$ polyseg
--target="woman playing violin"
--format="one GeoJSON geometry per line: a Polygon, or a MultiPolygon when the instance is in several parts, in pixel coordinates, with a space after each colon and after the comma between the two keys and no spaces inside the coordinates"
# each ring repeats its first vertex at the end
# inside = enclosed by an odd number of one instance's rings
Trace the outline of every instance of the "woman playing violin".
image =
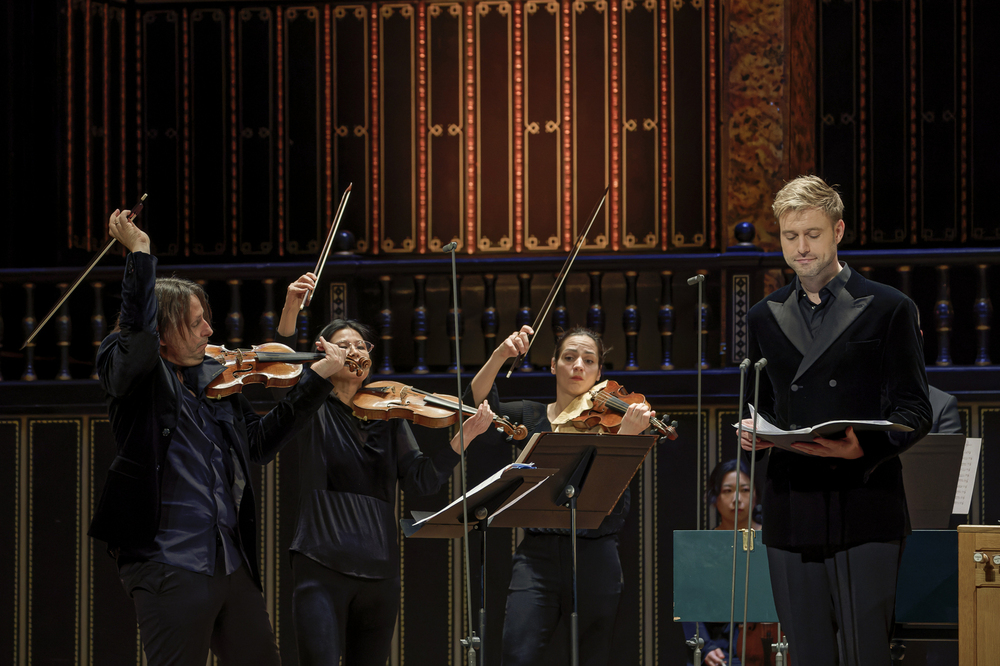
{"type": "MultiPolygon", "coordinates": [[[[572,609],[571,548],[568,530],[528,529],[514,556],[512,577],[508,592],[502,644],[503,666],[518,666],[567,663],[569,652],[569,616],[572,609]]],[[[496,412],[528,427],[530,434],[547,431],[582,432],[570,421],[592,406],[591,391],[599,386],[606,349],[599,334],[579,326],[565,333],[557,342],[549,369],[556,379],[555,398],[549,405],[527,400],[505,403],[498,402],[494,380],[505,360],[527,352],[532,329],[525,325],[499,345],[471,383],[472,396],[477,403],[487,397],[496,412]]],[[[578,530],[578,551],[580,664],[605,666],[609,663],[612,637],[623,580],[618,551],[618,536],[630,507],[628,490],[597,530],[578,530]]],[[[617,433],[632,436],[644,432],[655,414],[643,401],[627,406],[617,433]]]]}
{"type": "MultiPolygon", "coordinates": [[[[300,440],[300,499],[296,529],[290,549],[294,579],[293,612],[299,661],[302,665],[336,665],[342,657],[347,666],[384,666],[389,656],[400,595],[400,583],[395,506],[397,487],[400,483],[408,494],[425,495],[437,492],[446,482],[461,457],[459,436],[433,458],[421,452],[406,419],[362,420],[353,415],[352,402],[371,371],[366,363],[373,346],[371,329],[358,321],[337,319],[326,325],[318,337],[328,340],[341,353],[362,363],[361,375],[346,367],[330,377],[334,390],[300,440]]],[[[291,336],[300,304],[315,287],[315,275],[308,272],[289,286],[278,330],[279,336],[291,336]]],[[[464,425],[465,442],[469,442],[490,427],[492,412],[485,402],[464,425]]]]}

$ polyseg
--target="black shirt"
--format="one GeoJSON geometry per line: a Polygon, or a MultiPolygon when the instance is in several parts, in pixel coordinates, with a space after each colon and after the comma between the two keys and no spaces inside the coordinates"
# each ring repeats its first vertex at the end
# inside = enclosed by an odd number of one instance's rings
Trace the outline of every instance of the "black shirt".
{"type": "Polygon", "coordinates": [[[814,340],[824,320],[828,304],[840,295],[852,273],[845,263],[841,263],[842,269],[819,292],[821,301],[817,304],[812,302],[802,287],[798,277],[795,278],[795,289],[798,296],[799,310],[807,326],[811,336],[814,340]]]}
{"type": "Polygon", "coordinates": [[[399,575],[395,502],[397,483],[401,481],[406,492],[421,495],[434,494],[446,483],[460,457],[449,445],[432,460],[420,451],[407,421],[400,419],[385,421],[365,421],[354,416],[350,407],[330,395],[312,423],[300,436],[300,498],[297,524],[290,550],[304,555],[335,571],[360,578],[389,579],[399,575]]]}

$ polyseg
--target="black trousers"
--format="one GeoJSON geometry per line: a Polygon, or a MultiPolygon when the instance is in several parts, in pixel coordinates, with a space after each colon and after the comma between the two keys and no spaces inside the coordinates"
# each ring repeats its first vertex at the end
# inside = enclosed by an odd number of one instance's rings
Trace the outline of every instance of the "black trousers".
{"type": "Polygon", "coordinates": [[[295,586],[293,597],[293,613],[300,666],[336,666],[343,656],[343,666],[385,666],[391,651],[391,643],[400,600],[400,579],[366,579],[348,576],[328,568],[301,554],[293,553],[292,564],[295,586]]]}
{"type": "Polygon", "coordinates": [[[122,565],[119,571],[125,589],[134,602],[142,643],[150,666],[205,666],[210,648],[221,664],[278,666],[280,660],[263,596],[251,578],[245,565],[229,575],[225,575],[225,567],[220,557],[213,576],[196,573],[157,562],[135,562],[122,565]]]}
{"type": "MultiPolygon", "coordinates": [[[[570,663],[570,618],[572,611],[572,549],[570,537],[561,535],[534,535],[528,532],[514,555],[512,578],[509,588],[503,634],[502,666],[556,666],[570,663]]],[[[586,666],[607,666],[610,661],[611,645],[623,581],[616,534],[593,539],[578,538],[578,615],[580,664],[586,666]]]]}
{"type": "Polygon", "coordinates": [[[824,556],[812,557],[771,547],[767,549],[772,591],[782,630],[788,635],[790,657],[794,663],[813,666],[888,666],[891,662],[889,647],[893,623],[897,573],[903,542],[867,543],[824,556]]]}

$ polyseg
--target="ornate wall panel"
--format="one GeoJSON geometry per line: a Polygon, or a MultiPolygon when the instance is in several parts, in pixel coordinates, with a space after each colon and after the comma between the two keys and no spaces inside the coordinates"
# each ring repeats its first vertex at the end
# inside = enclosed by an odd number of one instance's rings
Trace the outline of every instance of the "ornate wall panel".
{"type": "Polygon", "coordinates": [[[27,550],[26,644],[27,663],[72,663],[75,659],[80,642],[81,607],[74,603],[78,595],[68,596],[67,590],[79,590],[82,531],[80,516],[79,456],[83,445],[80,419],[42,419],[28,420],[27,490],[26,499],[28,511],[27,550]]]}
{"type": "Polygon", "coordinates": [[[454,2],[428,4],[427,8],[426,31],[426,117],[422,137],[426,143],[425,165],[423,175],[426,179],[426,202],[421,204],[422,209],[426,208],[428,247],[432,252],[453,241],[459,242],[459,250],[465,250],[465,205],[464,84],[465,59],[464,54],[464,20],[462,4],[454,2]]]}
{"type": "Polygon", "coordinates": [[[671,245],[678,248],[707,247],[710,240],[709,199],[710,171],[714,169],[714,156],[708,154],[709,112],[714,103],[709,94],[705,59],[689,57],[692,52],[714,57],[707,42],[710,25],[708,14],[714,4],[696,0],[673,0],[669,6],[670,18],[669,34],[671,145],[671,209],[670,213],[671,245]]]}
{"type": "Polygon", "coordinates": [[[659,116],[658,74],[657,5],[655,0],[623,0],[621,4],[621,115],[620,238],[621,246],[627,249],[654,248],[659,244],[660,212],[659,162],[658,158],[661,135],[659,116]]]}
{"type": "Polygon", "coordinates": [[[512,107],[513,103],[512,20],[511,4],[505,0],[495,1],[486,0],[475,5],[476,93],[474,104],[476,111],[476,149],[469,161],[476,164],[477,218],[479,222],[477,233],[479,251],[494,252],[509,250],[513,244],[513,173],[512,107]]]}
{"type": "Polygon", "coordinates": [[[994,26],[1000,19],[995,3],[967,0],[860,0],[856,2],[833,0],[819,4],[820,72],[818,82],[821,125],[819,129],[819,172],[832,182],[839,183],[845,198],[846,243],[887,245],[949,245],[1000,238],[994,220],[975,217],[976,183],[996,178],[1000,169],[993,161],[984,161],[972,147],[976,138],[980,146],[989,144],[995,130],[977,121],[997,98],[996,86],[982,74],[997,60],[983,26],[994,26]]]}
{"type": "Polygon", "coordinates": [[[185,117],[182,113],[182,90],[181,38],[187,12],[170,9],[144,12],[135,18],[141,25],[141,35],[137,82],[141,91],[141,104],[136,106],[140,114],[138,125],[140,136],[138,161],[141,167],[138,191],[144,191],[148,184],[152,185],[152,197],[143,216],[144,228],[149,229],[155,252],[160,256],[188,254],[190,249],[184,238],[185,221],[191,210],[183,205],[184,176],[182,151],[186,129],[185,117]]]}
{"type": "Polygon", "coordinates": [[[844,219],[846,226],[843,243],[850,244],[858,240],[858,227],[860,210],[858,128],[858,92],[856,84],[858,41],[852,3],[836,1],[822,5],[819,18],[820,38],[818,49],[818,113],[821,123],[818,139],[819,143],[818,174],[829,182],[837,184],[845,203],[844,219]]]}
{"type": "Polygon", "coordinates": [[[1000,25],[1000,4],[981,0],[961,0],[959,7],[963,20],[968,17],[968,32],[961,35],[962,53],[962,100],[969,103],[962,107],[961,121],[962,177],[960,185],[969,192],[961,201],[961,209],[963,229],[962,240],[993,241],[1000,240],[1000,223],[992,212],[992,195],[998,175],[997,161],[991,157],[991,146],[1000,145],[1000,126],[992,120],[993,112],[1000,104],[1000,91],[992,74],[1000,65],[1000,54],[995,47],[995,27],[1000,25]]]}
{"type": "Polygon", "coordinates": [[[919,44],[920,79],[917,86],[919,93],[917,109],[918,135],[917,150],[921,158],[919,167],[920,179],[918,186],[919,240],[931,242],[965,240],[959,202],[967,193],[960,180],[960,172],[963,166],[960,141],[961,117],[967,101],[960,99],[962,46],[960,36],[968,31],[966,17],[960,13],[960,2],[938,1],[915,3],[919,28],[919,44]]]}
{"type": "Polygon", "coordinates": [[[2,523],[4,527],[0,532],[0,567],[5,573],[0,579],[0,648],[1,654],[14,655],[14,663],[18,660],[19,633],[22,629],[19,608],[21,600],[21,580],[23,571],[19,565],[22,541],[21,532],[24,525],[19,498],[21,486],[20,480],[22,463],[21,448],[22,421],[13,419],[0,420],[0,513],[3,517],[2,523]]]}
{"type": "Polygon", "coordinates": [[[606,185],[611,185],[608,201],[586,247],[601,250],[712,246],[717,216],[716,71],[717,0],[579,0],[340,4],[277,3],[242,6],[201,2],[140,2],[125,7],[89,0],[67,0],[65,198],[69,248],[92,248],[105,239],[107,212],[145,190],[151,195],[141,221],[149,227],[157,254],[183,261],[220,255],[272,258],[316,255],[346,185],[354,185],[343,223],[360,253],[425,253],[458,238],[465,252],[547,252],[568,247],[606,185]]]}
{"type": "Polygon", "coordinates": [[[322,123],[325,97],[323,84],[324,26],[322,10],[311,6],[293,6],[284,10],[280,17],[283,36],[283,84],[279,92],[279,106],[283,112],[283,156],[284,219],[286,238],[286,251],[290,254],[317,255],[325,236],[321,222],[324,210],[324,193],[325,146],[322,123]]]}
{"type": "Polygon", "coordinates": [[[342,219],[341,228],[354,234],[358,251],[366,252],[371,245],[370,228],[367,222],[371,216],[372,191],[368,175],[371,168],[370,100],[368,92],[371,87],[369,61],[370,16],[367,8],[362,5],[339,5],[333,9],[332,33],[334,45],[332,66],[334,74],[333,85],[333,158],[334,180],[333,205],[348,183],[352,184],[351,199],[342,219]]]}
{"type": "Polygon", "coordinates": [[[555,0],[544,2],[526,2],[523,6],[523,128],[517,127],[523,134],[523,163],[524,167],[523,188],[523,243],[527,250],[552,251],[572,241],[562,239],[562,192],[563,152],[561,147],[562,115],[560,94],[561,66],[561,31],[562,15],[561,4],[555,0]]]}
{"type": "Polygon", "coordinates": [[[275,182],[274,65],[275,16],[272,9],[266,7],[240,8],[236,19],[235,52],[230,55],[230,68],[235,61],[236,74],[233,85],[235,108],[230,111],[237,114],[233,129],[236,139],[235,153],[238,159],[232,167],[237,176],[232,184],[235,194],[231,215],[239,237],[233,251],[243,255],[269,255],[277,245],[275,182]]]}
{"type": "MultiPolygon", "coordinates": [[[[611,21],[609,4],[606,0],[574,0],[570,16],[573,89],[572,100],[572,163],[573,167],[572,210],[573,236],[578,235],[589,221],[591,212],[609,182],[610,175],[609,126],[610,99],[608,27],[611,21]]],[[[610,206],[605,205],[594,224],[584,248],[595,249],[607,249],[610,243],[611,219],[610,206]]]]}
{"type": "Polygon", "coordinates": [[[755,242],[768,249],[778,247],[770,207],[773,195],[782,186],[785,173],[786,110],[775,99],[783,100],[788,94],[785,81],[785,68],[788,58],[783,46],[786,27],[783,0],[733,0],[730,6],[732,19],[728,28],[724,90],[726,129],[723,139],[725,146],[722,172],[726,206],[722,246],[734,244],[731,228],[738,222],[751,221],[759,233],[755,242]]]}
{"type": "MultiPolygon", "coordinates": [[[[82,598],[86,603],[89,628],[90,653],[94,664],[141,664],[141,650],[134,606],[123,590],[115,560],[108,555],[106,544],[83,536],[83,542],[90,552],[88,565],[89,581],[87,592],[82,598]]],[[[107,418],[89,418],[88,439],[83,445],[89,462],[81,467],[81,477],[87,481],[88,491],[82,494],[90,508],[81,518],[85,530],[97,504],[116,450],[110,423],[107,418]]]]}
{"type": "Polygon", "coordinates": [[[415,40],[416,20],[414,5],[408,4],[387,3],[379,5],[379,59],[380,63],[378,103],[381,130],[378,152],[380,162],[378,184],[381,192],[380,205],[382,224],[380,239],[380,250],[386,252],[413,252],[417,243],[415,185],[416,178],[415,85],[415,40]]]}

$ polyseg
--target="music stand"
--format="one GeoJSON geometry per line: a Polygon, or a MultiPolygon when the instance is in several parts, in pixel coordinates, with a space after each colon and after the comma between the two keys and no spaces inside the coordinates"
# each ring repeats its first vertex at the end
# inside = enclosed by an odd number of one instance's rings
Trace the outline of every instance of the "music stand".
{"type": "Polygon", "coordinates": [[[964,434],[942,434],[935,433],[927,435],[900,455],[905,493],[913,529],[948,529],[953,507],[961,469],[966,438],[964,434]]]}
{"type": "MultiPolygon", "coordinates": [[[[469,529],[478,529],[483,535],[481,562],[481,602],[479,614],[479,645],[480,663],[486,664],[485,636],[486,624],[486,543],[487,529],[495,516],[502,515],[505,510],[527,496],[544,483],[558,470],[530,467],[522,463],[516,463],[503,468],[469,491],[467,499],[469,529]]],[[[405,536],[417,538],[461,538],[465,532],[462,497],[460,496],[438,512],[412,511],[413,519],[401,519],[400,524],[405,536]]]]}
{"type": "Polygon", "coordinates": [[[489,524],[499,527],[557,528],[571,529],[573,569],[573,609],[570,622],[571,646],[571,665],[577,666],[579,659],[577,572],[577,530],[598,528],[603,520],[613,509],[657,440],[657,435],[602,435],[546,432],[534,435],[518,458],[518,462],[532,462],[539,466],[558,470],[543,488],[524,497],[514,506],[497,515],[489,524]]]}

